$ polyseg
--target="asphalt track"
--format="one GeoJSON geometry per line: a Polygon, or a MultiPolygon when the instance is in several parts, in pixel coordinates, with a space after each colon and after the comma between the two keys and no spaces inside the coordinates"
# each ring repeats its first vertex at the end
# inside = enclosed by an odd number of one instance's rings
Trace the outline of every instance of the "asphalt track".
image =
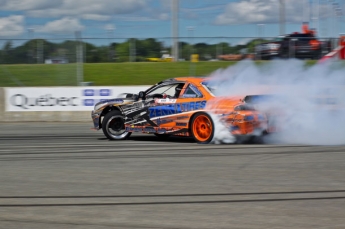
{"type": "Polygon", "coordinates": [[[127,141],[107,141],[101,133],[90,130],[90,124],[48,123],[0,124],[0,228],[24,228],[28,229],[63,228],[128,228],[172,228],[263,228],[345,228],[345,146],[243,145],[203,145],[194,143],[190,138],[173,138],[163,141],[151,135],[134,135],[127,141]]]}

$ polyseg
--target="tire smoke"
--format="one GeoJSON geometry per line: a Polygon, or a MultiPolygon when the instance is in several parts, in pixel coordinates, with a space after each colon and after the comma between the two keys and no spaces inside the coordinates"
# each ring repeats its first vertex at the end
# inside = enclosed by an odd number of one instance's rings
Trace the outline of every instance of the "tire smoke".
{"type": "MultiPolygon", "coordinates": [[[[297,59],[291,59],[287,60],[275,60],[268,63],[256,64],[252,61],[248,60],[242,61],[237,64],[226,69],[220,69],[214,72],[210,76],[215,83],[215,95],[220,96],[259,95],[261,94],[272,95],[272,99],[256,105],[256,108],[260,111],[270,115],[272,121],[278,130],[276,134],[271,134],[267,139],[269,143],[296,144],[331,145],[345,144],[345,64],[340,62],[330,63],[316,64],[312,66],[306,66],[305,62],[297,59]]],[[[216,133],[213,142],[218,143],[224,142],[229,143],[233,137],[229,133],[225,135],[225,131],[221,124],[216,121],[216,133]]]]}

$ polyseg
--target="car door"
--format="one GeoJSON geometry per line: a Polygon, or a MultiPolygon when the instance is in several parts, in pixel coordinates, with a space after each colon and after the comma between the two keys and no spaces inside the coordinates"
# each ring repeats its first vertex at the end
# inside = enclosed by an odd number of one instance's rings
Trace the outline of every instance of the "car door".
{"type": "Polygon", "coordinates": [[[175,105],[175,110],[177,111],[178,115],[175,116],[175,119],[176,127],[187,127],[191,116],[198,110],[202,110],[204,109],[206,105],[206,101],[205,97],[201,91],[192,83],[187,83],[183,89],[181,91],[175,105]]]}

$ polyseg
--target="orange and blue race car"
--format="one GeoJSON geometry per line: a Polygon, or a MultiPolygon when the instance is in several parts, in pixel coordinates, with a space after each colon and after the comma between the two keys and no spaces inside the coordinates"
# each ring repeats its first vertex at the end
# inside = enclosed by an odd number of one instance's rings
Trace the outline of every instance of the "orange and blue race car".
{"type": "Polygon", "coordinates": [[[262,136],[269,132],[268,120],[266,114],[257,111],[251,103],[257,96],[251,95],[224,97],[215,96],[211,78],[195,77],[185,77],[183,78],[174,78],[165,80],[158,83],[149,88],[145,91],[141,91],[137,94],[124,94],[121,98],[117,98],[100,102],[96,104],[92,113],[92,117],[94,125],[94,129],[102,129],[105,136],[111,140],[119,140],[126,139],[130,136],[132,132],[137,132],[153,134],[160,138],[168,137],[172,135],[179,136],[193,137],[197,143],[210,143],[214,137],[216,129],[216,125],[219,121],[226,129],[231,134],[238,137],[245,137],[249,139],[256,136],[262,136]]]}

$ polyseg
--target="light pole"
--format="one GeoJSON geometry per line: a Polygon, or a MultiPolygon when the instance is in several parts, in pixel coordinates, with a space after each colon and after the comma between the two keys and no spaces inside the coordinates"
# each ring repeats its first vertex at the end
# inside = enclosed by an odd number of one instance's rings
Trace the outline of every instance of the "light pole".
{"type": "Polygon", "coordinates": [[[136,39],[134,38],[130,38],[129,41],[129,48],[130,58],[130,62],[136,62],[136,39]]]}
{"type": "Polygon", "coordinates": [[[194,47],[193,40],[193,35],[194,37],[193,33],[195,28],[192,26],[188,26],[187,28],[189,41],[190,43],[189,53],[190,67],[190,76],[196,75],[195,74],[195,64],[192,59],[192,56],[194,52],[193,45],[194,47]]]}
{"type": "Polygon", "coordinates": [[[342,10],[341,6],[337,3],[333,3],[334,16],[336,21],[335,32],[335,36],[338,36],[340,32],[341,28],[341,22],[342,10]]]}
{"type": "Polygon", "coordinates": [[[179,57],[178,37],[178,20],[179,4],[179,0],[172,0],[171,3],[172,3],[171,7],[172,11],[171,10],[172,18],[172,53],[173,59],[174,61],[178,61],[179,57]]]}
{"type": "Polygon", "coordinates": [[[109,42],[108,50],[109,48],[108,53],[108,61],[111,62],[112,62],[113,57],[114,59],[114,54],[115,54],[114,50],[111,49],[113,48],[111,44],[111,43],[113,39],[113,35],[114,33],[115,27],[110,27],[106,29],[108,37],[108,44],[109,42]]]}
{"type": "Polygon", "coordinates": [[[303,22],[307,22],[309,21],[308,12],[308,0],[303,0],[303,15],[302,24],[303,22]]]}
{"type": "Polygon", "coordinates": [[[34,45],[33,41],[34,37],[34,32],[35,32],[34,28],[29,28],[27,29],[28,31],[29,42],[30,46],[29,44],[28,59],[28,63],[32,63],[34,62],[33,57],[34,59],[34,45]]]}
{"type": "Polygon", "coordinates": [[[281,35],[285,34],[285,0],[279,0],[280,2],[280,33],[281,35]]]}
{"type": "Polygon", "coordinates": [[[193,54],[193,36],[194,28],[193,26],[189,26],[187,27],[188,35],[188,39],[190,44],[189,57],[190,58],[191,58],[191,54],[193,54]]]}
{"type": "Polygon", "coordinates": [[[264,30],[265,24],[257,24],[258,28],[258,37],[262,39],[264,36],[264,30]]]}
{"type": "MultiPolygon", "coordinates": [[[[264,30],[264,28],[265,24],[257,24],[258,34],[258,39],[259,45],[263,42],[264,30]]],[[[261,60],[261,56],[260,52],[258,52],[259,54],[258,59],[261,60]]]]}
{"type": "Polygon", "coordinates": [[[77,85],[80,86],[82,85],[83,79],[84,78],[83,75],[83,45],[82,40],[81,31],[75,31],[75,35],[77,43],[76,49],[76,53],[77,73],[77,85]]]}

